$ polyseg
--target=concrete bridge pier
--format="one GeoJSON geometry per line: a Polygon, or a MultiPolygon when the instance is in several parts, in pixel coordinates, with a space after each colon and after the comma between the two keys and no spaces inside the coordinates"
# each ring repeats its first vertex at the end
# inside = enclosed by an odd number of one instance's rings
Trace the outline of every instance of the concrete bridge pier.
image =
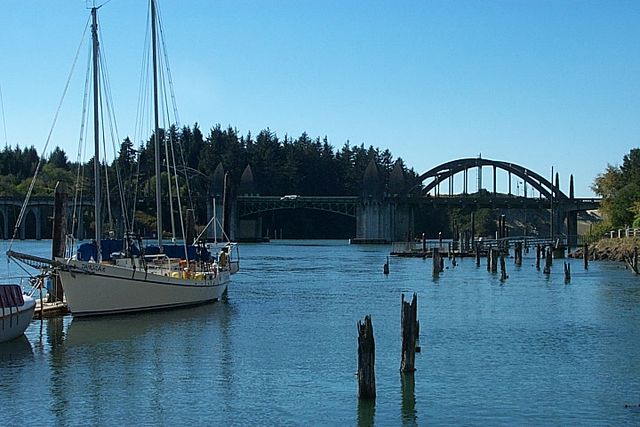
{"type": "Polygon", "coordinates": [[[351,239],[351,243],[358,244],[366,244],[389,243],[393,241],[406,241],[413,233],[413,211],[411,207],[386,197],[382,200],[368,199],[363,200],[357,210],[356,217],[356,237],[351,239]]]}

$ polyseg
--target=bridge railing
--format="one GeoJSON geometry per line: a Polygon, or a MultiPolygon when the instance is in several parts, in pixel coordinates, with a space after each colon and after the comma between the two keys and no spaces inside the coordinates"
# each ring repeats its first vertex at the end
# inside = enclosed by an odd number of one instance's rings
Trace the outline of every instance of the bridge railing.
{"type": "Polygon", "coordinates": [[[624,228],[616,230],[612,230],[607,233],[607,237],[612,238],[638,237],[640,237],[640,228],[624,228]]]}

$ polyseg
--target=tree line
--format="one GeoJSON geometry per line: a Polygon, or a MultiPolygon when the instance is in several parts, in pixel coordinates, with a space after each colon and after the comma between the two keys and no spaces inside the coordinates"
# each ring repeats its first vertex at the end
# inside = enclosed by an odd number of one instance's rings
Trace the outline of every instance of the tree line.
{"type": "MultiPolygon", "coordinates": [[[[382,187],[388,187],[389,177],[396,161],[389,149],[381,149],[373,146],[353,145],[348,141],[337,150],[326,137],[311,138],[306,132],[295,138],[288,135],[281,137],[267,128],[254,135],[249,132],[242,136],[235,128],[216,125],[205,135],[197,124],[178,128],[160,129],[158,136],[162,142],[172,142],[173,149],[161,149],[162,177],[162,191],[168,197],[167,152],[170,173],[177,175],[183,206],[193,205],[198,222],[206,222],[206,207],[211,190],[211,178],[220,163],[229,174],[231,187],[237,190],[244,170],[250,164],[254,179],[255,194],[268,195],[298,194],[303,195],[359,195],[362,190],[364,172],[371,160],[377,165],[382,187]]],[[[24,148],[7,146],[0,153],[0,196],[24,197],[39,160],[42,164],[32,195],[37,196],[52,195],[58,181],[65,184],[69,193],[80,187],[84,196],[92,197],[94,183],[92,158],[82,164],[70,161],[65,151],[58,147],[41,159],[34,147],[24,148]]],[[[150,225],[155,219],[155,163],[154,134],[137,146],[128,138],[123,139],[116,157],[106,165],[102,174],[103,188],[108,182],[110,203],[115,207],[122,199],[129,210],[135,205],[137,220],[150,225]]],[[[402,164],[408,188],[417,182],[418,173],[402,164]]],[[[171,196],[177,196],[174,188],[171,196]]]]}
{"type": "Polygon", "coordinates": [[[604,220],[601,226],[603,231],[614,228],[629,227],[640,228],[640,148],[632,148],[629,153],[624,155],[621,166],[608,164],[605,171],[597,175],[592,188],[595,193],[602,197],[601,210],[604,215],[604,220]]]}

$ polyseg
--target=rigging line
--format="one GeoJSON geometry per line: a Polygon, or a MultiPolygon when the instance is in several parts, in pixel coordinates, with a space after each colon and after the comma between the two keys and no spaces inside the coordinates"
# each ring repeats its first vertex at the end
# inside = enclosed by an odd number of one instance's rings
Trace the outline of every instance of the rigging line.
{"type": "MultiPolygon", "coordinates": [[[[103,60],[100,62],[101,68],[101,75],[103,83],[103,88],[105,100],[105,104],[107,111],[107,116],[109,120],[109,127],[115,166],[118,194],[120,201],[124,227],[128,230],[129,224],[128,215],[122,182],[122,176],[120,172],[119,162],[117,160],[116,149],[116,145],[115,141],[119,141],[119,137],[114,104],[112,96],[106,57],[104,50],[101,45],[100,55],[103,60]]],[[[105,160],[105,168],[107,167],[107,163],[105,160]]],[[[107,196],[110,198],[110,191],[107,196]]],[[[105,148],[105,155],[106,153],[106,146],[105,148]]]]}
{"type": "Polygon", "coordinates": [[[148,93],[147,89],[149,69],[149,44],[150,22],[150,10],[147,10],[146,28],[143,52],[138,85],[138,94],[136,114],[134,129],[134,141],[140,141],[142,144],[142,133],[143,123],[145,122],[144,113],[147,107],[143,106],[144,102],[147,98],[148,93]]]}
{"type": "MultiPolygon", "coordinates": [[[[104,126],[104,112],[103,99],[101,95],[99,101],[100,111],[100,120],[101,124],[100,129],[102,136],[103,152],[105,153],[104,170],[105,178],[106,194],[107,210],[109,222],[110,231],[114,231],[110,193],[111,193],[110,186],[109,178],[108,169],[106,158],[106,140],[104,126]]],[[[102,221],[102,218],[95,218],[95,221],[102,221]]],[[[94,162],[99,161],[94,155],[94,162]]],[[[102,164],[102,161],[98,162],[102,164]]],[[[94,191],[98,191],[95,188],[94,191]]]]}
{"type": "Polygon", "coordinates": [[[178,144],[180,157],[183,167],[183,172],[185,177],[185,181],[187,188],[187,192],[189,201],[189,205],[191,209],[195,212],[193,200],[191,192],[189,175],[188,177],[187,172],[187,166],[184,155],[183,144],[183,139],[182,137],[178,144]]]}
{"type": "Polygon", "coordinates": [[[76,180],[74,192],[74,198],[72,214],[71,234],[76,236],[79,235],[79,215],[81,215],[81,207],[82,203],[81,199],[79,200],[82,196],[84,184],[84,146],[86,139],[86,129],[89,95],[89,84],[91,75],[91,55],[88,55],[85,76],[85,80],[81,119],[80,133],[79,138],[77,158],[77,165],[76,180]],[[76,234],[76,223],[78,234],[76,234]]]}
{"type": "MultiPolygon", "coordinates": [[[[179,185],[178,180],[178,176],[177,171],[174,176],[178,206],[179,215],[181,228],[185,250],[185,256],[188,262],[187,248],[187,244],[192,244],[192,242],[187,242],[187,236],[185,232],[185,226],[182,209],[180,193],[179,185]]],[[[171,153],[174,171],[176,171],[176,165],[175,158],[173,141],[170,136],[171,153]]]]}
{"type": "Polygon", "coordinates": [[[169,85],[170,95],[172,100],[172,104],[174,112],[174,116],[178,125],[180,124],[180,119],[179,119],[177,106],[171,73],[169,65],[167,50],[164,35],[164,31],[163,27],[162,22],[161,12],[158,6],[156,6],[158,18],[158,24],[160,36],[160,43],[162,47],[162,52],[164,57],[167,74],[167,81],[169,85]]]}
{"type": "MultiPolygon", "coordinates": [[[[174,172],[174,177],[176,190],[176,194],[178,205],[178,209],[181,229],[183,241],[185,248],[185,255],[188,261],[187,248],[187,244],[191,244],[191,242],[187,242],[182,207],[180,193],[180,189],[178,181],[178,175],[176,167],[175,155],[174,148],[174,137],[173,139],[174,132],[171,132],[171,129],[175,129],[175,127],[171,127],[169,134],[169,138],[168,142],[171,148],[171,160],[174,172]]],[[[165,106],[167,118],[169,115],[169,110],[167,102],[166,93],[166,87],[163,83],[162,89],[163,89],[164,108],[165,106]]],[[[167,166],[169,163],[169,158],[167,155],[167,166]]],[[[168,64],[164,65],[168,68],[168,64]]],[[[169,171],[168,166],[167,169],[169,171]]]]}
{"type": "MultiPolygon", "coordinates": [[[[171,175],[169,167],[170,165],[170,160],[168,152],[168,141],[171,137],[167,138],[167,133],[171,133],[169,128],[168,130],[166,125],[170,122],[168,116],[165,115],[163,110],[163,114],[164,122],[163,143],[165,151],[165,156],[167,177],[168,183],[168,192],[170,208],[170,213],[172,236],[174,241],[176,237],[174,211],[172,190],[171,175]]],[[[163,95],[163,99],[166,99],[166,95],[164,83],[163,72],[163,67],[159,67],[159,76],[160,90],[163,95]]]]}
{"type": "MultiPolygon", "coordinates": [[[[157,4],[156,7],[156,12],[158,16],[158,24],[160,36],[160,41],[166,69],[167,77],[174,115],[176,123],[176,127],[180,125],[180,122],[174,88],[171,72],[169,65],[167,46],[166,46],[162,21],[161,12],[157,4]]],[[[185,160],[182,148],[182,144],[180,144],[180,152],[187,188],[190,207],[195,213],[195,210],[189,182],[189,177],[187,173],[185,160]]],[[[175,168],[175,161],[174,164],[174,171],[178,171],[175,168]]]]}
{"type": "Polygon", "coordinates": [[[137,200],[138,188],[139,183],[140,167],[140,157],[141,149],[137,154],[137,167],[134,191],[132,206],[131,230],[133,233],[134,231],[135,217],[137,200]]]}
{"type": "MultiPolygon", "coordinates": [[[[165,43],[164,30],[161,11],[156,4],[156,13],[158,16],[158,25],[160,36],[160,44],[162,47],[162,57],[164,60],[164,66],[161,70],[166,71],[166,80],[169,86],[169,91],[171,98],[171,104],[173,108],[173,114],[175,119],[176,127],[180,127],[180,118],[178,114],[178,108],[173,83],[173,79],[171,75],[171,68],[169,65],[169,56],[167,52],[167,44],[165,43]]],[[[184,228],[184,220],[182,216],[182,210],[180,194],[180,189],[177,182],[177,171],[173,146],[173,141],[171,141],[171,150],[173,161],[173,169],[176,173],[176,192],[178,197],[178,201],[180,216],[180,222],[182,229],[182,233],[183,239],[186,239],[184,228]]],[[[191,209],[195,212],[191,190],[187,173],[187,165],[184,159],[184,154],[182,149],[182,145],[179,141],[180,155],[182,162],[183,170],[187,187],[187,192],[191,209]]],[[[165,104],[166,102],[166,88],[162,87],[165,94],[165,104]]],[[[169,117],[169,108],[167,104],[167,117],[169,117]]]]}
{"type": "MultiPolygon", "coordinates": [[[[48,146],[60,112],[62,107],[63,102],[69,87],[74,70],[87,32],[87,28],[89,27],[89,20],[87,20],[81,39],[81,41],[76,52],[68,78],[64,88],[62,96],[59,103],[50,129],[47,137],[43,151],[43,153],[46,152],[48,146]]],[[[30,198],[39,172],[43,161],[44,156],[41,156],[36,167],[36,169],[20,212],[17,218],[13,235],[9,244],[9,251],[12,247],[13,243],[17,236],[18,231],[25,213],[30,198]]]]}
{"type": "Polygon", "coordinates": [[[5,146],[6,147],[8,147],[8,141],[6,123],[5,117],[5,113],[3,97],[2,87],[0,84],[0,106],[2,114],[2,119],[4,132],[5,146]]]}

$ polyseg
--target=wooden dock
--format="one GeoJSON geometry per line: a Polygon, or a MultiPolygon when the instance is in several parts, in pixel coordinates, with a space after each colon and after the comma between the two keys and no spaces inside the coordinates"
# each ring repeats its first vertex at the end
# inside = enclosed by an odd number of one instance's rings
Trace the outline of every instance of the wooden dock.
{"type": "Polygon", "coordinates": [[[41,299],[36,299],[36,306],[34,314],[34,319],[40,319],[45,318],[58,317],[63,316],[69,313],[68,306],[66,302],[46,302],[46,300],[41,303],[41,299]]]}

